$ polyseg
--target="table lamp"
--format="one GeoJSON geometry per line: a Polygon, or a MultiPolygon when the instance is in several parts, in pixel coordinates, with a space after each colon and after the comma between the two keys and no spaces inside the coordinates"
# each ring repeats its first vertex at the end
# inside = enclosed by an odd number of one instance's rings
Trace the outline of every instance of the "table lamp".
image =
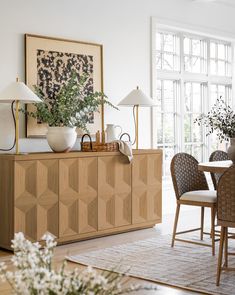
{"type": "Polygon", "coordinates": [[[23,104],[32,103],[37,103],[42,102],[40,98],[30,89],[22,82],[21,83],[17,77],[16,82],[13,82],[0,92],[0,103],[11,103],[15,100],[15,128],[16,128],[15,132],[15,136],[16,154],[19,154],[19,107],[20,103],[25,103],[23,104]]]}
{"type": "Polygon", "coordinates": [[[141,91],[137,85],[137,88],[131,91],[124,99],[120,101],[118,105],[121,106],[133,106],[133,112],[135,127],[135,140],[133,144],[136,143],[136,149],[138,149],[139,141],[138,133],[139,123],[139,106],[148,107],[153,106],[154,104],[153,100],[149,97],[144,94],[142,90],[141,91]]]}

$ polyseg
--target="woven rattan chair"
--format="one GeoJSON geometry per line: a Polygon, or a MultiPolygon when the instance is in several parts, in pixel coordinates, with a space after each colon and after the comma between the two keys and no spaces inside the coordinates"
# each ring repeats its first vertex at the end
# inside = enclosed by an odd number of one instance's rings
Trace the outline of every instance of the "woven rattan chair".
{"type": "Polygon", "coordinates": [[[229,270],[235,271],[235,268],[228,268],[228,255],[235,255],[235,253],[228,253],[228,227],[235,228],[235,165],[234,165],[226,171],[220,178],[218,185],[217,192],[217,213],[218,223],[221,227],[221,233],[219,253],[218,259],[217,278],[216,284],[219,286],[220,280],[221,271],[224,270],[230,271],[229,270]],[[222,267],[223,253],[223,249],[225,246],[224,257],[224,264],[222,267]]]}
{"type": "Polygon", "coordinates": [[[216,195],[216,191],[210,191],[204,173],[198,170],[198,161],[192,156],[188,154],[184,153],[177,153],[173,158],[171,164],[171,172],[177,203],[174,226],[173,230],[172,243],[173,248],[175,241],[187,242],[204,246],[208,246],[212,247],[212,255],[216,254],[215,253],[215,230],[214,232],[215,222],[216,204],[217,200],[216,195]],[[180,205],[186,205],[197,206],[201,207],[201,227],[181,232],[177,232],[177,227],[180,209],[180,205]],[[204,208],[206,207],[211,208],[211,234],[212,241],[211,245],[200,242],[195,242],[193,241],[176,238],[176,235],[195,231],[200,230],[200,237],[203,241],[204,215],[204,208]]]}
{"type": "MultiPolygon", "coordinates": [[[[210,156],[209,159],[210,162],[215,161],[224,161],[229,160],[228,154],[226,152],[219,150],[214,151],[210,156]]],[[[211,176],[213,183],[215,191],[217,188],[218,183],[219,179],[221,176],[221,174],[219,173],[211,173],[211,176]]]]}

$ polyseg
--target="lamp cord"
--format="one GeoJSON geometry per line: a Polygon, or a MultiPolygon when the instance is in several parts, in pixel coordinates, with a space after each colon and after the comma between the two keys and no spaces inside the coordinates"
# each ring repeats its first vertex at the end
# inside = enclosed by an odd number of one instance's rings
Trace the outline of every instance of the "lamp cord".
{"type": "Polygon", "coordinates": [[[15,101],[14,100],[11,104],[11,110],[14,123],[14,125],[15,135],[13,144],[11,148],[4,149],[0,149],[0,151],[9,151],[13,149],[16,143],[16,122],[14,110],[14,105],[15,101]]]}
{"type": "Polygon", "coordinates": [[[136,142],[136,131],[137,133],[136,126],[136,122],[135,109],[135,104],[133,107],[133,116],[134,122],[135,134],[135,138],[133,143],[132,144],[133,146],[136,142]]]}

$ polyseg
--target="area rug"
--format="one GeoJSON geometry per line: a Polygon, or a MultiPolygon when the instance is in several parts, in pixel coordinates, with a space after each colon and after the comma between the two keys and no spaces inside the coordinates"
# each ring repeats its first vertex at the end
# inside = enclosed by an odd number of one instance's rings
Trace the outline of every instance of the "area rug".
{"type": "MultiPolygon", "coordinates": [[[[174,248],[170,248],[171,238],[168,234],[167,236],[158,236],[154,238],[137,241],[107,248],[84,253],[67,257],[67,259],[73,262],[85,265],[90,265],[99,269],[106,270],[115,270],[121,273],[125,273],[136,278],[145,279],[154,282],[198,292],[202,294],[213,294],[228,295],[235,294],[235,272],[223,272],[221,276],[221,282],[219,288],[215,285],[217,264],[217,254],[214,258],[211,254],[211,248],[177,242],[174,248]]],[[[230,266],[235,268],[235,257],[229,257],[230,266]]],[[[218,253],[218,244],[215,252],[218,253]]],[[[235,246],[233,241],[232,247],[235,246]]]]}

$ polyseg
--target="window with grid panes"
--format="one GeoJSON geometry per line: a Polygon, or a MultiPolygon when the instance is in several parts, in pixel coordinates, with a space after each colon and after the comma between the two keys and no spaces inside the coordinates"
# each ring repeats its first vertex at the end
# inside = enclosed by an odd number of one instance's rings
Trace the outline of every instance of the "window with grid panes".
{"type": "Polygon", "coordinates": [[[180,65],[179,46],[180,48],[179,38],[178,36],[174,34],[162,33],[157,33],[156,52],[156,63],[157,69],[172,71],[179,71],[180,65]]]}
{"type": "Polygon", "coordinates": [[[157,106],[153,108],[153,146],[159,148],[163,148],[164,156],[164,175],[169,176],[169,165],[172,157],[176,152],[183,151],[191,154],[200,161],[208,160],[209,154],[214,150],[219,147],[216,136],[205,137],[206,131],[204,126],[200,127],[194,123],[194,119],[203,113],[207,113],[218,97],[222,96],[227,103],[232,104],[232,53],[233,47],[231,43],[209,38],[204,36],[175,31],[170,32],[168,26],[168,30],[155,30],[155,46],[153,49],[153,69],[155,72],[153,75],[153,95],[157,102],[157,106]]]}
{"type": "Polygon", "coordinates": [[[222,43],[218,41],[211,41],[210,44],[210,74],[213,75],[224,76],[231,77],[232,73],[232,58],[231,53],[232,55],[231,49],[231,45],[226,43],[222,43]]]}
{"type": "Polygon", "coordinates": [[[183,47],[184,55],[184,69],[186,72],[197,73],[203,73],[205,74],[207,70],[207,44],[205,40],[199,38],[195,39],[195,38],[184,37],[184,43],[183,47]]]}

